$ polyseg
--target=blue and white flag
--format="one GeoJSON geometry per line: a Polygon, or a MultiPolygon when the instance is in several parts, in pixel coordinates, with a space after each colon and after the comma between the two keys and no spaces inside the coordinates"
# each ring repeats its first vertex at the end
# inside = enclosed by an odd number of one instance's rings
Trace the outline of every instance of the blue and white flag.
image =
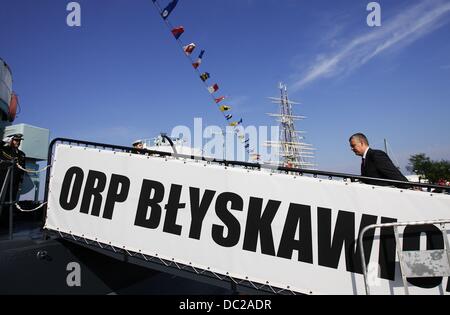
{"type": "Polygon", "coordinates": [[[171,13],[175,8],[178,2],[178,0],[172,0],[162,12],[161,15],[164,20],[168,18],[171,13]]]}

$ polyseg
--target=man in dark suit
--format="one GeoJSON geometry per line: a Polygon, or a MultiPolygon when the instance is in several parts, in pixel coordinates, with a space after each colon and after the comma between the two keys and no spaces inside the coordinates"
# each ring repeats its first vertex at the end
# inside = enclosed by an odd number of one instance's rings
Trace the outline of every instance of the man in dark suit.
{"type": "MultiPolygon", "coordinates": [[[[368,177],[401,181],[408,181],[407,179],[392,162],[386,153],[380,150],[374,150],[369,147],[369,143],[367,138],[363,133],[358,133],[351,136],[349,140],[352,151],[357,155],[362,157],[361,168],[361,176],[368,177]]],[[[408,185],[394,184],[372,180],[363,180],[364,183],[373,185],[386,186],[395,186],[401,188],[408,188],[408,185]]]]}

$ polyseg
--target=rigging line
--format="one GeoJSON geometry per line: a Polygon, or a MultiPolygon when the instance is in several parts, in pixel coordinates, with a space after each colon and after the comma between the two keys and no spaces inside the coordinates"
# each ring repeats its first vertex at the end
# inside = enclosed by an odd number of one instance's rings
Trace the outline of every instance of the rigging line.
{"type": "Polygon", "coordinates": [[[39,206],[32,209],[22,209],[18,203],[16,203],[14,204],[19,211],[24,212],[32,212],[36,211],[40,209],[48,203],[46,202],[43,203],[39,205],[39,206]]]}
{"type": "Polygon", "coordinates": [[[41,169],[37,170],[33,170],[24,168],[18,163],[16,163],[16,166],[21,170],[28,173],[37,173],[35,174],[43,172],[49,168],[51,167],[51,165],[47,165],[47,166],[41,169]]]}
{"type": "Polygon", "coordinates": [[[394,159],[395,163],[395,166],[398,168],[400,168],[400,165],[390,145],[387,141],[386,139],[387,150],[388,155],[389,155],[389,151],[391,152],[390,156],[394,159]]]}
{"type": "MultiPolygon", "coordinates": [[[[192,59],[191,56],[186,54],[183,49],[185,45],[184,44],[180,38],[177,39],[175,38],[176,41],[179,46],[183,52],[184,56],[188,59],[191,66],[191,67],[195,60],[192,59]]],[[[174,35],[170,32],[174,29],[174,27],[168,19],[168,18],[164,19],[163,19],[167,27],[171,34],[172,35],[174,35]]],[[[154,3],[159,12],[161,12],[161,9],[159,5],[156,1],[154,3]]],[[[198,75],[199,78],[201,74],[199,70],[194,68],[194,70],[198,75]]],[[[202,82],[206,89],[208,89],[208,85],[207,83],[202,81],[202,82]]],[[[210,93],[210,96],[215,103],[215,98],[213,94],[210,93]]],[[[226,118],[226,114],[223,113],[224,118],[226,118]]],[[[218,108],[221,105],[217,105],[218,108]]]]}
{"type": "MultiPolygon", "coordinates": [[[[191,67],[195,60],[192,59],[190,55],[187,55],[184,51],[184,45],[181,39],[179,38],[175,38],[179,46],[183,52],[185,56],[188,60],[189,60],[191,67]]],[[[165,23],[171,34],[172,35],[173,35],[171,31],[175,28],[174,27],[170,22],[167,17],[166,19],[163,19],[165,23]]],[[[158,1],[152,1],[160,16],[161,18],[161,12],[162,12],[161,8],[157,2],[158,1]]],[[[221,105],[215,102],[215,98],[213,94],[214,93],[210,93],[210,96],[213,101],[216,105],[219,110],[221,105]]],[[[209,92],[208,88],[208,84],[204,81],[202,79],[202,82],[205,87],[208,91],[209,92]]],[[[199,70],[194,68],[194,70],[198,75],[199,78],[201,74],[199,70]]],[[[227,118],[227,114],[226,113],[221,111],[222,114],[225,119],[227,118]]],[[[234,130],[235,128],[236,130],[239,125],[238,126],[234,126],[234,130]]],[[[243,124],[239,124],[242,125],[243,128],[243,124]]],[[[247,150],[245,151],[249,151],[251,150],[247,150]]]]}

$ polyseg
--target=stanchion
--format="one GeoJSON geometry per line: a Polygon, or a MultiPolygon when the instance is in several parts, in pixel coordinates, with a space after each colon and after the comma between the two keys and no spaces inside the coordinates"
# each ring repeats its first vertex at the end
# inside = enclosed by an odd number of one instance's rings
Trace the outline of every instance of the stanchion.
{"type": "Polygon", "coordinates": [[[14,167],[15,163],[13,163],[10,167],[10,188],[9,195],[10,199],[9,212],[9,240],[12,240],[13,238],[13,195],[14,175],[14,167]]]}
{"type": "Polygon", "coordinates": [[[6,174],[5,178],[3,182],[0,194],[0,217],[1,217],[3,209],[3,206],[4,200],[6,196],[6,189],[9,178],[10,172],[10,167],[9,167],[6,174]]]}

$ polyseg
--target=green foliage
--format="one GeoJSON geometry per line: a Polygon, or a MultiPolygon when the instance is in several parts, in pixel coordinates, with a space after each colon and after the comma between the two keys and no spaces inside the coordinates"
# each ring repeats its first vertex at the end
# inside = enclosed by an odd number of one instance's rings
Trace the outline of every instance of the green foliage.
{"type": "Polygon", "coordinates": [[[420,154],[412,155],[409,160],[409,165],[407,166],[407,170],[421,176],[425,177],[431,184],[436,184],[443,180],[450,181],[450,161],[445,160],[437,161],[433,161],[428,157],[422,153],[420,154]]]}

